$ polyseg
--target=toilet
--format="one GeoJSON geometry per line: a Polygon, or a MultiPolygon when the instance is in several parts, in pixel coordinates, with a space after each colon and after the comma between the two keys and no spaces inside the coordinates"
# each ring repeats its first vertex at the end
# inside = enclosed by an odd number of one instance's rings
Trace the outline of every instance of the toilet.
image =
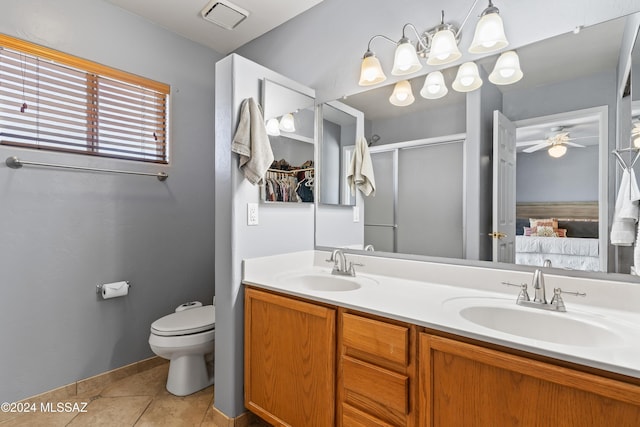
{"type": "Polygon", "coordinates": [[[173,313],[165,316],[152,323],[149,343],[152,350],[157,356],[170,360],[169,370],[166,388],[170,393],[179,396],[185,396],[206,388],[214,383],[213,368],[213,358],[215,335],[215,306],[196,303],[187,303],[182,305],[173,313]]]}

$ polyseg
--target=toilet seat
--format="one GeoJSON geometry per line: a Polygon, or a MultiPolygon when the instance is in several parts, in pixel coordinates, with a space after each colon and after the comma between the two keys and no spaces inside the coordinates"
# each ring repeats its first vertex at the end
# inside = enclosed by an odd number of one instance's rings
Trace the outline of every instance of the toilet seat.
{"type": "Polygon", "coordinates": [[[151,333],[160,336],[177,336],[194,334],[215,329],[215,306],[211,305],[207,305],[173,313],[165,316],[152,323],[151,328],[151,333]]]}

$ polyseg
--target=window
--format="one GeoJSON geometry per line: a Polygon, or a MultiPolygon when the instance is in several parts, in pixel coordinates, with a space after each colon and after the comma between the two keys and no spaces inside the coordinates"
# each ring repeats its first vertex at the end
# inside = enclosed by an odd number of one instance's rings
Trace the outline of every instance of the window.
{"type": "Polygon", "coordinates": [[[0,34],[0,144],[48,150],[61,151],[158,163],[168,163],[168,106],[169,86],[0,34]]]}

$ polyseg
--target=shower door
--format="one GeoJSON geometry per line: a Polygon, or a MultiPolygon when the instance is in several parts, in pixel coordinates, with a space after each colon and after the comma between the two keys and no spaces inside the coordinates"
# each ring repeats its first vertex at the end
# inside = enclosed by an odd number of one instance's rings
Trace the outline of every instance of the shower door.
{"type": "Polygon", "coordinates": [[[464,172],[463,168],[464,140],[406,146],[395,144],[386,149],[382,146],[375,147],[371,154],[377,188],[375,197],[365,197],[365,244],[372,244],[376,250],[430,256],[457,258],[464,258],[464,209],[463,204],[464,172]]]}

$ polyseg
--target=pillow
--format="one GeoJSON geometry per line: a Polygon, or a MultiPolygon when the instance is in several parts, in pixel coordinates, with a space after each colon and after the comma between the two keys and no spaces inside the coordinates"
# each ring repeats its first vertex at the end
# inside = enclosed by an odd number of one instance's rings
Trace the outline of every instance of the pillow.
{"type": "Polygon", "coordinates": [[[567,236],[567,230],[563,228],[556,228],[555,231],[556,237],[566,238],[567,236]]]}
{"type": "Polygon", "coordinates": [[[532,235],[538,236],[541,237],[554,237],[557,235],[556,234],[553,227],[551,226],[539,226],[535,227],[532,227],[532,235]]]}
{"type": "Polygon", "coordinates": [[[548,226],[554,228],[552,229],[557,229],[558,227],[558,223],[557,219],[553,218],[538,219],[530,218],[529,220],[531,229],[532,228],[542,226],[548,226]]]}
{"type": "Polygon", "coordinates": [[[524,236],[531,236],[532,234],[532,228],[530,227],[523,227],[524,232],[523,233],[524,236]]]}

